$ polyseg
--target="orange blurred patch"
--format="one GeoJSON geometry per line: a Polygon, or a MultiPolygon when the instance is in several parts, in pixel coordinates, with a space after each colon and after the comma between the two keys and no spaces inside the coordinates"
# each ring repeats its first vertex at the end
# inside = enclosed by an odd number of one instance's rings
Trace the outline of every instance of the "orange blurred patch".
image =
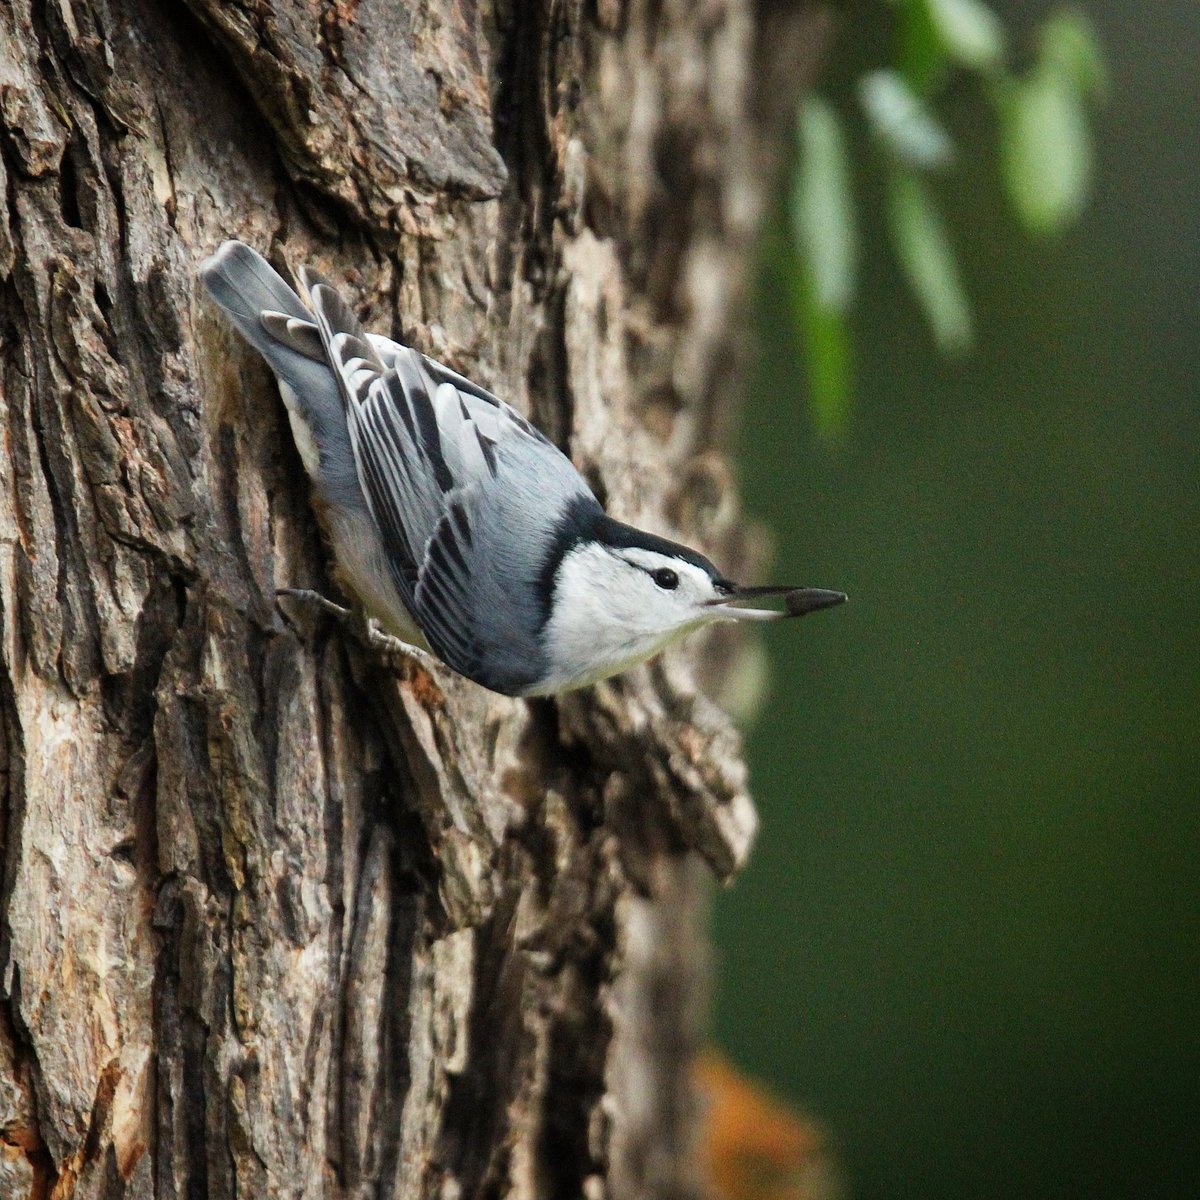
{"type": "Polygon", "coordinates": [[[837,1200],[842,1191],[823,1131],[756,1082],[741,1074],[724,1056],[710,1048],[699,1057],[695,1069],[696,1083],[707,1105],[702,1143],[706,1158],[708,1179],[718,1200],[837,1200]]]}

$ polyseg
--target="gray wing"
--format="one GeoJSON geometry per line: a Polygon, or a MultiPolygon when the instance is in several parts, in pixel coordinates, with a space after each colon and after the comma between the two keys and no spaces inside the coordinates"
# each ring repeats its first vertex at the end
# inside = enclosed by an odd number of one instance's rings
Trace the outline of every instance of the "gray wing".
{"type": "Polygon", "coordinates": [[[396,585],[433,649],[455,670],[494,690],[516,695],[534,685],[545,673],[540,634],[546,618],[545,564],[564,513],[579,501],[599,507],[571,462],[515,410],[461,376],[410,349],[367,336],[331,288],[318,283],[310,289],[320,331],[346,402],[347,421],[362,488],[381,532],[396,585]]]}

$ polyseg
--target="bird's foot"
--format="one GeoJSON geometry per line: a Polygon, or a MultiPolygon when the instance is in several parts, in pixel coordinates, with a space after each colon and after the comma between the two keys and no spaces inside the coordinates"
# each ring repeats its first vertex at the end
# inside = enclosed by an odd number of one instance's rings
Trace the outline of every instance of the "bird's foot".
{"type": "Polygon", "coordinates": [[[313,589],[282,588],[275,591],[276,598],[287,598],[317,608],[343,622],[352,618],[353,614],[352,610],[337,604],[313,589]]]}
{"type": "Polygon", "coordinates": [[[370,648],[387,656],[396,656],[412,661],[427,671],[432,671],[438,661],[433,655],[424,649],[384,631],[375,619],[361,613],[355,614],[361,618],[361,624],[356,629],[356,633],[370,648]]]}
{"type": "Polygon", "coordinates": [[[339,605],[313,589],[284,588],[276,591],[276,597],[290,599],[317,609],[333,618],[346,628],[361,645],[387,656],[404,658],[414,662],[427,671],[431,671],[438,660],[426,650],[383,631],[374,617],[369,617],[363,609],[357,606],[350,608],[339,605]]]}

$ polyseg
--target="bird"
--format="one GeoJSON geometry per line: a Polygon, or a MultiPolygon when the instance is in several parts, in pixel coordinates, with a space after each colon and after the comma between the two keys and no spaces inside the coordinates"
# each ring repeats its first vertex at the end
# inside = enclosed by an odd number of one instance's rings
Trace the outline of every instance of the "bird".
{"type": "Polygon", "coordinates": [[[492,691],[518,697],[549,696],[591,685],[651,658],[682,636],[718,621],[766,621],[805,615],[846,601],[841,591],[793,586],[738,587],[697,550],[609,517],[569,457],[515,409],[466,377],[390,338],[367,332],[333,285],[311,267],[299,270],[297,291],[255,250],[241,241],[227,241],[199,265],[199,279],[236,330],[264,358],[276,377],[301,462],[311,482],[315,507],[336,559],[338,581],[388,636],[433,655],[457,673],[492,691]]]}

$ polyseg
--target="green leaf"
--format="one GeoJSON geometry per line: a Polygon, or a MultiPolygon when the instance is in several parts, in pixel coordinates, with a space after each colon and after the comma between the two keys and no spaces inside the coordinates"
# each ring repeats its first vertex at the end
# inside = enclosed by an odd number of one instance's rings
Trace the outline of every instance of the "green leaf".
{"type": "Polygon", "coordinates": [[[792,221],[796,244],[813,289],[816,304],[825,309],[845,313],[853,300],[857,259],[857,246],[850,167],[845,134],[837,114],[824,100],[810,94],[802,106],[799,118],[800,153],[792,194],[792,221]]]}
{"type": "Polygon", "coordinates": [[[930,20],[949,55],[962,65],[977,71],[989,72],[1001,65],[1005,51],[1005,34],[1002,24],[993,11],[980,0],[926,0],[930,20]]]}
{"type": "Polygon", "coordinates": [[[901,13],[899,21],[897,58],[899,70],[910,86],[918,95],[929,96],[936,90],[945,74],[947,57],[943,42],[932,22],[926,0],[900,0],[901,13]]]}
{"type": "Polygon", "coordinates": [[[889,195],[889,214],[895,251],[930,326],[936,343],[943,352],[954,354],[965,352],[971,345],[972,331],[969,303],[962,285],[955,255],[942,220],[919,177],[911,171],[899,169],[893,173],[889,195]]]}
{"type": "Polygon", "coordinates": [[[832,437],[844,426],[851,390],[851,346],[847,315],[854,296],[858,250],[851,173],[846,134],[837,113],[821,98],[809,95],[801,108],[798,130],[800,154],[792,192],[791,216],[798,257],[793,289],[799,327],[803,338],[814,425],[819,433],[832,437]]]}
{"type": "Polygon", "coordinates": [[[813,425],[820,436],[835,440],[844,431],[850,407],[853,376],[852,346],[848,319],[846,313],[821,305],[817,300],[810,279],[802,269],[797,272],[795,291],[798,322],[804,345],[807,384],[813,425]]]}
{"type": "Polygon", "coordinates": [[[926,170],[939,168],[948,164],[953,156],[953,143],[921,97],[916,94],[902,77],[891,71],[881,70],[864,75],[859,83],[860,99],[872,130],[882,143],[904,163],[926,170]]]}
{"type": "Polygon", "coordinates": [[[1002,130],[1001,153],[1004,179],[1011,200],[1022,223],[1034,233],[1056,233],[1074,222],[1081,213],[1089,191],[1092,169],[1092,148],[1083,99],[1073,79],[1052,63],[1042,62],[1028,78],[1014,82],[1001,102],[1002,130]]]}
{"type": "Polygon", "coordinates": [[[1044,24],[1040,36],[1041,60],[1049,67],[1055,68],[1070,79],[1081,94],[1102,101],[1107,99],[1110,89],[1109,74],[1102,47],[1090,21],[1080,13],[1067,11],[1056,14],[1044,24]]]}

